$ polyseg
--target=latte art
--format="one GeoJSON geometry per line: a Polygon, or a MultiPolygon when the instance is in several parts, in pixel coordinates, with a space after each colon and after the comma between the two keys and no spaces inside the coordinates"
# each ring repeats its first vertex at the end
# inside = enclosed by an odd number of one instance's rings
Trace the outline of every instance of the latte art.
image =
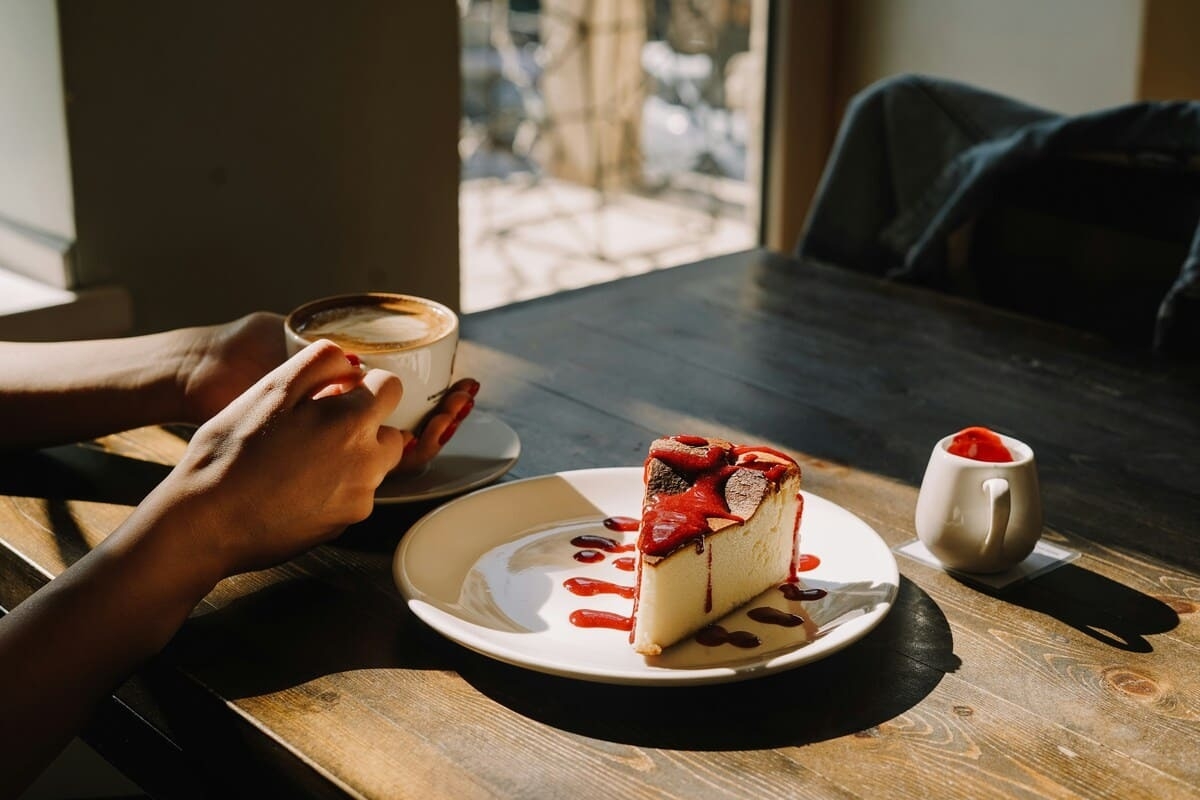
{"type": "Polygon", "coordinates": [[[375,309],[337,309],[317,315],[303,330],[306,335],[316,338],[347,339],[374,344],[406,344],[424,339],[429,334],[430,322],[417,316],[397,314],[379,308],[375,309]]]}
{"type": "Polygon", "coordinates": [[[446,335],[453,328],[453,321],[437,308],[414,301],[387,301],[383,302],[338,306],[315,311],[301,323],[297,330],[306,340],[329,339],[345,349],[357,353],[366,353],[408,349],[426,345],[446,335]]]}

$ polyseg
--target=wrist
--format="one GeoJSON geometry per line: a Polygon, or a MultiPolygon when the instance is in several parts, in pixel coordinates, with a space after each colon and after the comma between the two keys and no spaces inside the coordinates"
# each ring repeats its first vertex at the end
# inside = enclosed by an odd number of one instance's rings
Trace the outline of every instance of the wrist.
{"type": "Polygon", "coordinates": [[[128,530],[123,526],[121,533],[128,537],[128,547],[144,556],[147,570],[153,570],[168,580],[178,599],[190,609],[211,591],[230,571],[226,549],[222,544],[224,534],[230,526],[221,516],[222,504],[195,481],[180,475],[178,467],[146,497],[131,516],[128,530]]]}
{"type": "Polygon", "coordinates": [[[148,425],[187,421],[185,398],[180,378],[190,372],[187,363],[192,357],[194,335],[187,328],[145,335],[122,340],[122,346],[109,361],[111,374],[106,378],[111,387],[121,392],[120,403],[130,417],[126,424],[138,427],[148,425]]]}
{"type": "Polygon", "coordinates": [[[204,527],[190,511],[195,505],[183,499],[165,496],[156,489],[134,511],[129,518],[87,557],[91,580],[125,588],[121,592],[120,608],[111,612],[135,620],[127,644],[131,654],[141,657],[157,652],[171,639],[201,601],[212,591],[223,576],[217,559],[203,550],[203,536],[196,535],[204,527]]]}
{"type": "Polygon", "coordinates": [[[172,368],[172,400],[175,410],[174,420],[199,425],[206,421],[205,415],[194,398],[198,379],[205,367],[205,358],[211,346],[214,327],[193,327],[173,330],[168,333],[175,339],[170,348],[172,368]]]}

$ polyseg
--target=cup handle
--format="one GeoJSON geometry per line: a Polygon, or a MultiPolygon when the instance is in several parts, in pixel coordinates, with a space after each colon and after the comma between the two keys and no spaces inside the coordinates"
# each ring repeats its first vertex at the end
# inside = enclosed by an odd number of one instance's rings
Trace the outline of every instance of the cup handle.
{"type": "Polygon", "coordinates": [[[990,520],[989,529],[981,551],[981,556],[986,562],[996,559],[1002,554],[1004,539],[1010,516],[1011,502],[1008,480],[1002,478],[990,478],[983,482],[982,489],[989,496],[990,520]]]}

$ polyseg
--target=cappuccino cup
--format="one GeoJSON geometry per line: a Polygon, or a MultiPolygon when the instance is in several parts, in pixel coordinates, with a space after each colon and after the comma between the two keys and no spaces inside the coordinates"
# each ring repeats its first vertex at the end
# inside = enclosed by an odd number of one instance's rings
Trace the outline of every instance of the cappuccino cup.
{"type": "Polygon", "coordinates": [[[963,572],[996,574],[1015,566],[1031,554],[1042,534],[1043,522],[1041,498],[1033,449],[1022,441],[981,428],[969,428],[941,439],[933,448],[918,495],[914,524],[919,539],[945,567],[963,572]]]}
{"type": "Polygon", "coordinates": [[[428,299],[410,295],[372,292],[322,298],[305,304],[292,311],[285,319],[285,335],[289,357],[319,339],[331,340],[349,354],[356,356],[364,368],[377,368],[395,374],[403,383],[403,397],[386,421],[387,425],[416,432],[450,385],[458,341],[459,323],[457,315],[447,306],[428,299]]]}

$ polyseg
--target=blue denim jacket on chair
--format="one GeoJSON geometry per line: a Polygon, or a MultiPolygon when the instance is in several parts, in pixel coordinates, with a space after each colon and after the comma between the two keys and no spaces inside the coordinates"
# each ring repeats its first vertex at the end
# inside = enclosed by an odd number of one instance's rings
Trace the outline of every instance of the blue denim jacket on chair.
{"type": "MultiPolygon", "coordinates": [[[[859,93],[849,105],[796,251],[800,255],[919,284],[937,286],[945,277],[945,246],[949,235],[987,207],[999,182],[1008,174],[1054,155],[1105,153],[1136,159],[1174,160],[1185,166],[1200,154],[1200,101],[1137,102],[1076,116],[1060,115],[1004,96],[956,82],[919,75],[906,75],[884,80],[859,93]]],[[[1153,339],[1156,351],[1200,353],[1200,219],[1178,277],[1160,303],[1153,339]]]]}

